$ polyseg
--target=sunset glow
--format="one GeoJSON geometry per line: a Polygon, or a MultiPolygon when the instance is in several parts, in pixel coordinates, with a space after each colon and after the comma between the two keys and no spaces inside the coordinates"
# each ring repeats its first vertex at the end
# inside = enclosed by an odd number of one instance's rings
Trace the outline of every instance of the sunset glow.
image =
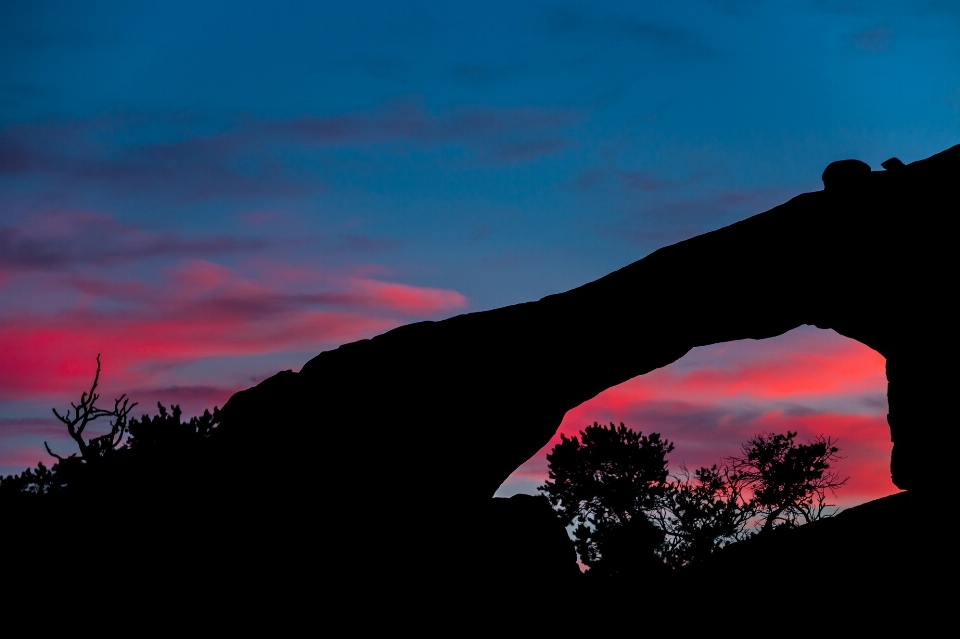
{"type": "Polygon", "coordinates": [[[838,504],[849,505],[898,491],[889,478],[889,457],[892,446],[886,421],[886,381],[883,357],[867,347],[829,331],[802,327],[783,336],[760,342],[748,341],[698,348],[674,364],[612,388],[568,412],[554,439],[510,478],[501,489],[501,494],[532,490],[546,479],[546,455],[562,434],[571,437],[593,422],[624,424],[643,433],[658,432],[677,445],[669,458],[673,473],[683,464],[691,469],[722,463],[724,459],[740,452],[740,445],[752,436],[765,432],[798,431],[798,441],[804,442],[822,434],[835,439],[844,458],[836,468],[848,481],[838,496],[838,504]]]}
{"type": "MultiPolygon", "coordinates": [[[[126,393],[142,412],[155,412],[158,401],[196,415],[281,370],[297,370],[318,353],[407,324],[518,304],[583,285],[665,246],[733,223],[821,186],[820,172],[832,160],[857,157],[875,167],[893,155],[908,163],[960,143],[960,10],[950,3],[696,1],[689,3],[236,3],[84,4],[2,3],[0,19],[0,474],[51,461],[42,442],[68,450],[70,443],[49,409],[69,406],[89,385],[100,353],[104,402],[126,393]]],[[[546,453],[559,439],[598,421],[659,433],[676,443],[670,467],[712,465],[737,452],[747,438],[766,431],[832,436],[841,450],[840,474],[851,476],[836,501],[849,506],[890,493],[885,360],[870,348],[831,332],[804,326],[774,339],[702,346],[670,366],[616,386],[568,412],[553,441],[511,476],[497,494],[532,493],[546,477],[546,453]]],[[[436,482],[457,482],[455,450],[444,471],[436,482]]],[[[624,300],[623,307],[583,312],[637,312],[642,302],[624,300]]],[[[730,291],[750,290],[751,282],[729,282],[730,291]]],[[[489,430],[509,428],[510,414],[489,430]]]]}

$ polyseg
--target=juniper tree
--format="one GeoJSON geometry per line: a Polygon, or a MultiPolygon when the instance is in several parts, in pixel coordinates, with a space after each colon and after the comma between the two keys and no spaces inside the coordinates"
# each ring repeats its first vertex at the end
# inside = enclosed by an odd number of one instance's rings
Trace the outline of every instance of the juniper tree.
{"type": "Polygon", "coordinates": [[[667,454],[673,450],[673,444],[653,432],[648,436],[611,423],[608,427],[593,423],[571,439],[561,434],[561,440],[548,455],[548,480],[537,489],[545,494],[565,525],[574,525],[574,542],[582,562],[596,574],[632,574],[662,563],[655,555],[664,538],[663,533],[649,520],[649,514],[662,507],[668,487],[667,454]]]}
{"type": "Polygon", "coordinates": [[[792,527],[832,515],[833,504],[827,504],[828,493],[832,494],[847,481],[831,469],[831,464],[840,460],[839,449],[832,438],[820,435],[807,444],[795,444],[796,433],[788,430],[786,434],[766,433],[758,434],[742,445],[742,454],[729,459],[731,469],[738,474],[752,494],[751,509],[761,520],[761,533],[778,526],[792,527]]]}

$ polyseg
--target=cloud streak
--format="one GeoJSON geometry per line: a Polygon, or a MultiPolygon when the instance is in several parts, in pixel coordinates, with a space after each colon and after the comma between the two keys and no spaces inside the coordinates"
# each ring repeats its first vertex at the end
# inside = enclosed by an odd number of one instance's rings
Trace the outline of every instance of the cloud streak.
{"type": "Polygon", "coordinates": [[[702,58],[711,55],[714,51],[702,39],[689,30],[653,20],[644,19],[629,13],[600,13],[588,5],[567,3],[555,7],[548,13],[547,26],[552,32],[563,38],[577,37],[592,42],[624,42],[654,50],[662,57],[677,59],[702,58]]]}
{"type": "Polygon", "coordinates": [[[252,130],[260,129],[290,139],[328,145],[373,144],[407,140],[428,144],[457,144],[485,146],[492,140],[494,144],[505,142],[508,137],[550,134],[578,123],[584,118],[580,113],[564,109],[548,109],[530,106],[497,108],[478,105],[465,105],[430,114],[418,100],[396,100],[369,112],[347,114],[330,117],[306,117],[291,121],[256,124],[252,130]]]}
{"type": "Polygon", "coordinates": [[[66,276],[53,283],[66,288],[74,287],[94,299],[54,312],[37,311],[0,314],[0,349],[5,355],[0,362],[0,397],[21,398],[42,395],[84,383],[90,359],[98,353],[130,384],[146,384],[150,378],[142,371],[158,363],[181,363],[208,358],[244,356],[291,351],[315,351],[376,334],[414,318],[429,318],[465,308],[469,300],[455,291],[378,280],[364,275],[337,277],[315,275],[306,281],[297,269],[286,279],[282,268],[270,269],[267,283],[232,269],[206,260],[182,260],[157,283],[66,276]]]}
{"type": "MultiPolygon", "coordinates": [[[[567,415],[559,431],[571,437],[596,420],[601,423],[624,423],[630,428],[646,433],[657,432],[676,444],[676,449],[669,457],[671,472],[678,472],[682,463],[691,469],[721,463],[727,458],[740,453],[740,446],[754,435],[765,432],[798,431],[798,441],[804,442],[824,433],[836,439],[843,459],[834,466],[840,476],[851,478],[838,493],[839,504],[853,504],[898,492],[890,478],[889,463],[892,446],[885,418],[881,415],[854,415],[832,412],[794,415],[775,409],[743,414],[713,406],[672,404],[660,404],[653,402],[643,404],[626,413],[597,411],[588,406],[567,415]]],[[[539,484],[546,480],[548,467],[546,456],[559,441],[559,435],[516,471],[506,483],[539,484]]]]}
{"type": "Polygon", "coordinates": [[[884,27],[878,27],[857,34],[854,38],[855,46],[859,49],[873,53],[879,53],[887,51],[890,46],[892,33],[891,30],[884,27]]]}
{"type": "Polygon", "coordinates": [[[658,432],[677,444],[669,459],[674,473],[682,462],[692,468],[717,463],[740,451],[740,445],[759,432],[798,431],[800,441],[822,434],[837,438],[844,459],[836,466],[839,473],[852,478],[839,494],[840,503],[853,504],[896,492],[889,474],[890,442],[885,403],[886,382],[883,357],[867,347],[829,331],[801,330],[761,343],[750,340],[698,349],[677,363],[615,386],[568,412],[552,441],[512,475],[501,491],[509,495],[512,484],[523,490],[546,480],[546,455],[559,440],[560,434],[571,436],[593,423],[622,423],[643,433],[658,432]]]}
{"type": "Polygon", "coordinates": [[[429,150],[451,145],[471,150],[477,157],[496,164],[525,162],[560,152],[572,144],[564,133],[584,118],[579,112],[530,106],[504,107],[465,105],[430,113],[418,99],[394,100],[371,110],[327,116],[307,116],[282,121],[250,117],[235,118],[214,131],[206,130],[200,120],[189,116],[128,114],[120,113],[88,120],[31,122],[0,129],[0,178],[15,178],[22,184],[28,176],[56,184],[59,189],[71,185],[95,186],[125,197],[148,195],[172,202],[201,202],[213,199],[288,198],[314,194],[324,191],[323,162],[318,162],[317,152],[330,153],[344,149],[377,146],[389,154],[392,146],[414,145],[429,150]]]}
{"type": "Polygon", "coordinates": [[[638,192],[654,192],[677,188],[683,186],[689,186],[690,181],[680,181],[665,179],[656,172],[647,170],[629,170],[614,168],[606,168],[602,169],[589,169],[582,172],[573,183],[578,190],[587,191],[613,186],[627,193],[638,192]]]}
{"type": "Polygon", "coordinates": [[[260,239],[219,235],[197,238],[188,238],[176,233],[156,233],[121,224],[109,215],[85,212],[69,212],[38,215],[28,218],[27,222],[17,227],[0,227],[0,271],[65,271],[84,266],[104,266],[156,257],[175,258],[209,256],[230,253],[245,253],[265,248],[269,243],[260,239]]]}

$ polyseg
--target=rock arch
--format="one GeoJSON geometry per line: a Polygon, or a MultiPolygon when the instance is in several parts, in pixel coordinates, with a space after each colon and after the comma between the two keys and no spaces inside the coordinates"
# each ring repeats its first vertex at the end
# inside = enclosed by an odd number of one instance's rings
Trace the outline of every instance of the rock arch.
{"type": "Polygon", "coordinates": [[[766,339],[805,324],[833,329],[878,351],[887,359],[889,422],[894,443],[891,474],[898,487],[911,489],[936,480],[937,469],[928,460],[930,449],[956,446],[948,397],[952,397],[957,328],[953,305],[956,265],[952,220],[960,209],[960,145],[929,158],[906,165],[892,158],[880,172],[850,159],[832,164],[823,172],[824,190],[798,196],[770,210],[724,228],[669,246],[587,285],[534,302],[407,326],[318,355],[296,373],[284,372],[232,397],[223,410],[223,436],[235,453],[285,462],[289,450],[262,446],[279,423],[296,424],[284,434],[301,450],[313,476],[302,480],[352,500],[375,500],[383,517],[396,517],[409,510],[412,495],[429,495],[438,517],[453,521],[472,504],[490,497],[503,480],[550,439],[567,411],[612,386],[675,361],[694,347],[744,338],[766,339]]]}

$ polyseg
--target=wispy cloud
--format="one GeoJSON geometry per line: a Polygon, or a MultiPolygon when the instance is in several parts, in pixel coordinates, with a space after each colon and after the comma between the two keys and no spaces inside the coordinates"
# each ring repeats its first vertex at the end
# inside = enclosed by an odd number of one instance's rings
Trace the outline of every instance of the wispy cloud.
{"type": "Polygon", "coordinates": [[[523,72],[523,66],[512,64],[478,63],[462,63],[453,66],[448,73],[452,80],[475,87],[484,87],[516,77],[523,72]]]}
{"type": "Polygon", "coordinates": [[[222,235],[189,238],[180,234],[151,232],[117,222],[112,216],[100,213],[70,212],[34,215],[18,226],[0,227],[0,271],[63,271],[82,266],[102,266],[157,257],[175,258],[209,256],[231,253],[256,251],[267,246],[266,240],[222,235]]]}
{"type": "Polygon", "coordinates": [[[561,138],[542,138],[503,143],[493,149],[493,158],[506,163],[513,163],[530,161],[541,157],[553,155],[572,145],[572,140],[561,138]]]}
{"type": "MultiPolygon", "coordinates": [[[[882,415],[869,416],[827,412],[796,416],[777,409],[741,414],[721,408],[678,404],[653,405],[635,412],[609,414],[586,407],[584,411],[566,417],[560,431],[569,436],[577,435],[580,430],[593,423],[624,423],[630,428],[646,433],[657,432],[675,444],[675,451],[668,456],[671,472],[677,472],[682,464],[691,469],[721,463],[726,459],[741,452],[741,445],[755,435],[766,432],[798,432],[797,442],[806,442],[820,435],[828,435],[837,441],[843,459],[835,465],[835,470],[850,481],[838,492],[836,504],[855,504],[898,492],[890,479],[889,462],[892,445],[889,439],[889,429],[882,415]]],[[[546,456],[559,441],[558,436],[511,475],[506,483],[542,484],[547,478],[548,466],[546,456]]]]}
{"type": "Polygon", "coordinates": [[[84,363],[98,353],[131,384],[142,385],[150,380],[141,379],[145,364],[162,362],[183,363],[199,359],[262,354],[295,350],[317,351],[382,332],[412,318],[432,317],[467,307],[466,297],[454,291],[376,280],[364,275],[329,277],[316,276],[312,282],[301,282],[299,272],[286,282],[279,267],[272,270],[268,281],[247,277],[230,268],[206,260],[186,260],[168,271],[160,283],[129,282],[87,277],[66,277],[58,281],[61,287],[76,287],[96,299],[53,313],[33,312],[10,313],[0,316],[0,349],[5,353],[0,363],[0,396],[19,399],[66,388],[79,382],[88,374],[84,363]]]}
{"type": "Polygon", "coordinates": [[[622,423],[643,433],[658,432],[677,444],[669,459],[675,472],[682,462],[689,467],[714,464],[740,452],[740,445],[758,433],[796,431],[801,441],[823,434],[838,439],[844,458],[836,470],[852,478],[840,493],[841,503],[856,503],[896,492],[889,475],[890,436],[886,420],[886,401],[875,401],[887,392],[883,358],[866,346],[827,331],[800,330],[768,341],[724,344],[698,349],[677,363],[615,386],[568,412],[553,439],[515,473],[510,480],[528,485],[546,480],[546,455],[559,440],[560,433],[571,437],[591,423],[622,423]]]}
{"type": "Polygon", "coordinates": [[[599,11],[590,4],[567,3],[551,7],[547,19],[548,28],[562,38],[578,37],[601,43],[608,43],[612,41],[627,42],[654,50],[662,56],[677,58],[705,57],[713,53],[712,49],[700,38],[692,32],[681,27],[641,17],[628,12],[599,11]]]}
{"type": "Polygon", "coordinates": [[[410,63],[402,57],[394,56],[384,56],[364,55],[346,62],[344,66],[355,68],[377,79],[398,82],[406,80],[410,73],[412,67],[410,63]]]}
{"type": "Polygon", "coordinates": [[[63,424],[57,420],[52,415],[48,418],[0,418],[0,432],[5,439],[27,435],[53,437],[60,437],[64,435],[65,428],[63,424]]]}
{"type": "Polygon", "coordinates": [[[924,16],[935,15],[948,16],[960,19],[960,6],[952,0],[916,0],[912,2],[878,2],[874,0],[807,0],[806,4],[815,11],[842,15],[868,17],[883,16],[924,16]]]}
{"type": "Polygon", "coordinates": [[[117,114],[88,120],[68,121],[44,121],[15,125],[0,131],[0,176],[33,177],[48,180],[60,188],[78,185],[107,188],[115,195],[129,196],[150,195],[169,202],[202,201],[218,198],[287,197],[320,191],[323,186],[315,180],[299,178],[294,170],[284,164],[282,157],[266,152],[256,137],[243,138],[233,132],[205,134],[199,132],[183,134],[184,124],[164,115],[153,118],[140,115],[117,114]],[[157,139],[156,128],[162,129],[171,140],[157,139]]]}
{"type": "Polygon", "coordinates": [[[625,191],[654,192],[674,188],[689,181],[682,182],[665,178],[655,171],[649,170],[630,170],[618,168],[595,168],[582,171],[573,183],[578,190],[589,191],[613,187],[625,191]]]}
{"type": "Polygon", "coordinates": [[[857,48],[863,50],[873,53],[879,53],[887,51],[890,47],[892,36],[892,31],[884,27],[879,27],[861,32],[854,36],[854,43],[857,48]]]}
{"type": "MultiPolygon", "coordinates": [[[[573,126],[583,119],[583,114],[565,109],[550,109],[530,106],[512,107],[492,107],[480,105],[466,105],[442,110],[435,113],[427,111],[419,99],[394,100],[368,112],[347,114],[325,118],[307,117],[284,122],[264,123],[264,129],[303,142],[328,145],[377,144],[399,141],[411,141],[426,145],[457,144],[495,151],[505,145],[556,138],[558,132],[573,126]]],[[[542,153],[555,152],[557,148],[544,148],[542,153]]]]}
{"type": "Polygon", "coordinates": [[[465,105],[430,113],[418,98],[391,101],[371,110],[323,117],[309,116],[284,121],[247,117],[221,121],[217,130],[208,130],[201,118],[188,114],[115,114],[87,120],[35,122],[10,126],[0,131],[0,176],[14,177],[21,182],[27,175],[60,187],[75,185],[104,188],[115,196],[149,196],[171,202],[207,201],[212,199],[289,198],[319,193],[325,189],[322,171],[330,169],[315,154],[343,148],[388,145],[377,152],[390,154],[390,146],[400,143],[432,148],[450,145],[471,149],[482,160],[503,163],[523,162],[559,152],[571,144],[565,132],[584,118],[579,112],[530,106],[504,107],[465,105]]]}

